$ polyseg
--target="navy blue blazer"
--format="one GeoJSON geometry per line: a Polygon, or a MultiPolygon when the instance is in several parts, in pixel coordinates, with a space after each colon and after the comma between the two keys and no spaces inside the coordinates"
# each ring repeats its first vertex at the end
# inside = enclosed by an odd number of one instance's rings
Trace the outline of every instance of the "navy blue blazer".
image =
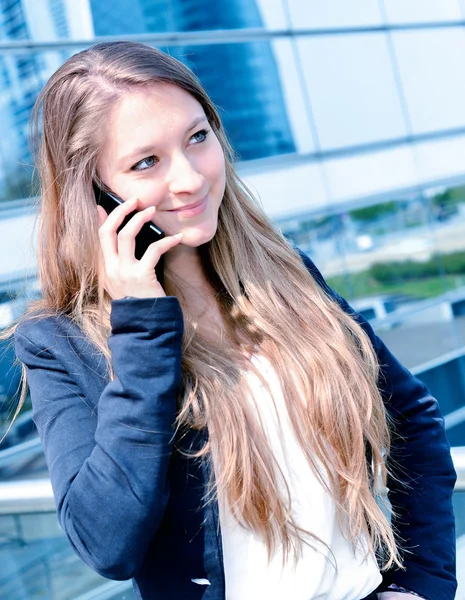
{"type": "MultiPolygon", "coordinates": [[[[184,438],[172,439],[177,397],[180,390],[183,316],[177,297],[153,299],[126,298],[112,302],[110,347],[116,379],[110,381],[103,356],[66,315],[24,320],[17,329],[15,339],[17,357],[26,365],[35,422],[43,445],[57,507],[58,519],[71,545],[83,561],[104,577],[119,580],[133,578],[135,597],[145,600],[224,600],[225,590],[221,537],[217,502],[204,506],[205,481],[208,476],[206,461],[187,459],[182,450],[198,448],[203,442],[202,434],[191,431],[184,438]],[[208,579],[209,586],[193,582],[199,579],[208,579]]],[[[396,513],[393,524],[406,549],[404,570],[392,569],[384,573],[379,592],[393,582],[432,600],[452,600],[455,595],[455,532],[451,497],[456,478],[439,408],[427,388],[396,360],[365,320],[353,312],[347,302],[330,289],[311,260],[301,252],[303,262],[324,290],[362,325],[372,341],[382,369],[379,385],[388,411],[396,426],[391,454],[400,467],[396,472],[409,487],[392,478],[388,483],[390,500],[396,513]]]]}

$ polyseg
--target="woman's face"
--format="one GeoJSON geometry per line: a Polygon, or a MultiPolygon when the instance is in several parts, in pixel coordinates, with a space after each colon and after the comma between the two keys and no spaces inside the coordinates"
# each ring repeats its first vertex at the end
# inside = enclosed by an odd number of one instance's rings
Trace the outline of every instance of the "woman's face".
{"type": "Polygon", "coordinates": [[[125,200],[135,196],[139,199],[139,210],[154,205],[157,209],[153,220],[168,236],[183,232],[182,245],[196,247],[211,240],[216,233],[218,212],[225,191],[225,163],[222,147],[211,128],[200,103],[186,91],[172,84],[156,83],[146,88],[136,88],[122,96],[110,113],[106,135],[98,157],[97,169],[102,182],[118,196],[125,200]],[[189,205],[196,204],[203,201],[198,208],[186,209],[189,205]]]}

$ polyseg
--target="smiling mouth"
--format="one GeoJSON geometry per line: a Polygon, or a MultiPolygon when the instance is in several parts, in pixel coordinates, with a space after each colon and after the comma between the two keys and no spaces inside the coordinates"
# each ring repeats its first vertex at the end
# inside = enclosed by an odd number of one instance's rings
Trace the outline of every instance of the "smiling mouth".
{"type": "Polygon", "coordinates": [[[198,201],[192,204],[174,209],[169,210],[168,212],[181,212],[197,208],[199,206],[207,199],[207,195],[198,201]]]}

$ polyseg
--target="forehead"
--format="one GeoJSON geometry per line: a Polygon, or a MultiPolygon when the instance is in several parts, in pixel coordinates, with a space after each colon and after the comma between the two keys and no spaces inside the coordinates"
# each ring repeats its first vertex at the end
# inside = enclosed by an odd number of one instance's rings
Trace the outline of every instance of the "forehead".
{"type": "Polygon", "coordinates": [[[113,145],[121,146],[133,141],[143,144],[145,139],[148,143],[164,141],[167,135],[184,135],[186,127],[198,116],[205,116],[204,111],[200,103],[186,91],[172,84],[164,83],[154,83],[154,84],[130,90],[122,95],[111,109],[106,130],[104,146],[113,145]]]}

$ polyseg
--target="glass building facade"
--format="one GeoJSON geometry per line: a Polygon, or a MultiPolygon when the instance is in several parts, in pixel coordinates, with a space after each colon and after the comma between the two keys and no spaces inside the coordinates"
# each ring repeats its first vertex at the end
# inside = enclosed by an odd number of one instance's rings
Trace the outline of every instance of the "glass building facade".
{"type": "MultiPolygon", "coordinates": [[[[30,160],[27,123],[33,102],[43,83],[65,57],[103,36],[140,39],[174,55],[195,71],[216,103],[238,158],[238,172],[284,235],[309,254],[332,286],[366,317],[396,356],[432,389],[444,413],[449,440],[453,446],[465,446],[465,69],[465,0],[327,0],[323,2],[295,0],[169,0],[0,0],[0,200],[0,326],[5,326],[21,308],[5,292],[28,288],[23,275],[34,278],[37,260],[29,242],[36,211],[20,200],[29,196],[30,160]]],[[[43,592],[51,598],[72,598],[57,591],[63,574],[59,561],[51,558],[42,571],[31,562],[28,572],[36,575],[17,586],[0,566],[0,598],[14,590],[18,599],[33,599],[43,592]]],[[[457,600],[465,600],[465,492],[456,493],[458,547],[462,581],[457,600]]],[[[9,547],[0,545],[0,564],[26,566],[26,551],[9,547]]],[[[98,582],[69,553],[70,574],[82,573],[82,594],[98,582]]],[[[0,391],[8,407],[17,380],[6,376],[13,371],[0,368],[0,391]]],[[[67,553],[56,532],[49,535],[61,555],[67,553]]],[[[0,531],[11,528],[11,539],[16,535],[15,525],[0,518],[0,531]]],[[[0,445],[0,480],[17,476],[2,466],[0,445]]],[[[24,516],[24,531],[32,525],[24,516]]],[[[44,466],[37,457],[37,473],[44,466]]],[[[50,524],[43,528],[46,542],[50,524]]]]}
{"type": "MultiPolygon", "coordinates": [[[[0,139],[0,179],[2,186],[0,193],[0,198],[25,193],[30,176],[30,170],[31,158],[29,149],[28,130],[28,124],[30,113],[36,97],[43,83],[40,75],[41,71],[40,57],[36,55],[0,56],[0,76],[1,80],[0,99],[1,129],[5,128],[0,139]],[[10,164],[13,158],[14,164],[10,164]]],[[[30,37],[24,9],[21,0],[0,0],[0,39],[17,40],[26,40],[30,37]]]]}
{"type": "MultiPolygon", "coordinates": [[[[289,124],[276,62],[269,43],[231,44],[218,44],[213,47],[183,45],[169,49],[170,53],[193,69],[204,85],[215,104],[221,107],[223,121],[233,147],[240,159],[246,160],[279,154],[296,152],[289,124]],[[244,122],[247,128],[244,133],[244,122]]],[[[256,0],[231,0],[225,3],[212,3],[208,0],[141,0],[137,2],[125,0],[107,3],[96,0],[91,0],[91,5],[95,34],[100,35],[126,35],[130,33],[150,33],[176,31],[183,32],[264,27],[256,0]],[[129,13],[131,23],[129,32],[126,26],[129,13]]]]}

